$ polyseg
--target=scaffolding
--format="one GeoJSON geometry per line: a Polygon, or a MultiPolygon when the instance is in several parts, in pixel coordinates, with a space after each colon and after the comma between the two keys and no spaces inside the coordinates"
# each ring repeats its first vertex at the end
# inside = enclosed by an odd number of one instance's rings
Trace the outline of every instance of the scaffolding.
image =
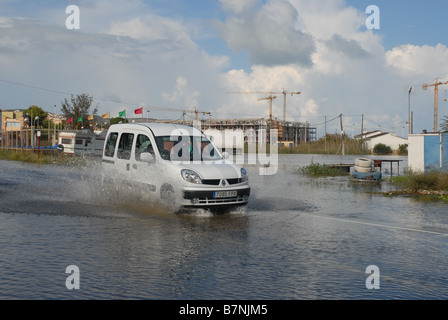
{"type": "MultiPolygon", "coordinates": [[[[287,122],[272,120],[271,128],[269,128],[269,119],[261,118],[228,119],[227,119],[209,119],[196,120],[200,121],[200,125],[203,130],[210,129],[215,129],[220,131],[231,130],[242,130],[246,133],[246,130],[253,130],[257,133],[261,130],[265,130],[262,132],[269,132],[269,129],[278,130],[278,142],[285,144],[304,144],[316,141],[317,131],[316,127],[310,127],[309,122],[287,122]]],[[[194,126],[194,120],[161,120],[151,119],[150,122],[169,123],[182,124],[190,126],[194,126]]],[[[135,121],[138,122],[147,122],[148,120],[135,121]]],[[[259,141],[258,133],[257,135],[257,141],[259,141]]]]}

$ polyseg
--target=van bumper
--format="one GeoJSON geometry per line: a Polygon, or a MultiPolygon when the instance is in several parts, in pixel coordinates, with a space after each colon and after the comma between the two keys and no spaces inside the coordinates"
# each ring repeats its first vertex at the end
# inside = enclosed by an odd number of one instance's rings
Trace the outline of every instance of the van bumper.
{"type": "Polygon", "coordinates": [[[233,193],[231,196],[217,197],[216,193],[223,190],[210,191],[200,190],[183,190],[183,197],[185,201],[185,206],[218,206],[223,205],[227,206],[232,205],[242,205],[247,204],[250,194],[250,187],[248,186],[244,188],[231,189],[224,190],[233,193]]]}

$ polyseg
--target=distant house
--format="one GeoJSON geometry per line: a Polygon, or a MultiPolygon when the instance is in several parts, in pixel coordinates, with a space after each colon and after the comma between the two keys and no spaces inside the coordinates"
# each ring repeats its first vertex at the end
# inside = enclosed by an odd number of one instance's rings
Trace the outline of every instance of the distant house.
{"type": "Polygon", "coordinates": [[[0,114],[1,122],[0,131],[19,131],[23,128],[24,122],[23,111],[19,110],[6,110],[2,109],[1,111],[0,109],[0,114]]]}
{"type": "Polygon", "coordinates": [[[381,143],[390,147],[394,151],[398,150],[400,145],[404,144],[408,144],[408,140],[404,138],[397,136],[396,133],[390,132],[383,132],[379,130],[374,130],[376,131],[367,132],[355,136],[356,139],[364,139],[368,150],[372,151],[375,145],[381,143]]]}

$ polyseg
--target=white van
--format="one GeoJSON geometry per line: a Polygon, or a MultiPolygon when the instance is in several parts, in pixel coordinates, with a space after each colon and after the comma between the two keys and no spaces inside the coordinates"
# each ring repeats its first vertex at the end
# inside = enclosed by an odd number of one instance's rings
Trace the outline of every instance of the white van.
{"type": "Polygon", "coordinates": [[[172,124],[146,123],[120,124],[113,125],[109,128],[103,151],[102,161],[103,175],[112,177],[119,176],[127,181],[132,182],[133,188],[144,189],[137,191],[151,192],[164,202],[169,203],[175,202],[181,207],[212,207],[242,205],[247,204],[250,193],[247,171],[239,165],[227,162],[224,156],[214,146],[202,131],[192,127],[172,124]]]}

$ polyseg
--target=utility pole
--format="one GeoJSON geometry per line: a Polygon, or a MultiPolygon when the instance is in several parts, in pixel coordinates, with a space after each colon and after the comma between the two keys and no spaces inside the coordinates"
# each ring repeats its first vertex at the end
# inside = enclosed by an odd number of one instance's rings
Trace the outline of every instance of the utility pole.
{"type": "Polygon", "coordinates": [[[344,140],[343,122],[342,118],[342,114],[340,114],[340,120],[341,132],[342,148],[342,155],[345,155],[344,140]]]}
{"type": "Polygon", "coordinates": [[[361,138],[362,140],[363,130],[364,132],[363,124],[364,116],[362,113],[361,127],[361,138]]]}
{"type": "Polygon", "coordinates": [[[55,120],[56,114],[56,105],[54,105],[55,111],[53,118],[54,129],[54,133],[53,144],[52,144],[53,146],[56,145],[57,141],[56,134],[56,124],[55,120]]]}
{"type": "Polygon", "coordinates": [[[326,140],[327,136],[327,118],[325,115],[324,120],[325,118],[324,124],[325,122],[325,134],[324,138],[325,146],[325,152],[327,152],[327,138],[326,140]]]}

